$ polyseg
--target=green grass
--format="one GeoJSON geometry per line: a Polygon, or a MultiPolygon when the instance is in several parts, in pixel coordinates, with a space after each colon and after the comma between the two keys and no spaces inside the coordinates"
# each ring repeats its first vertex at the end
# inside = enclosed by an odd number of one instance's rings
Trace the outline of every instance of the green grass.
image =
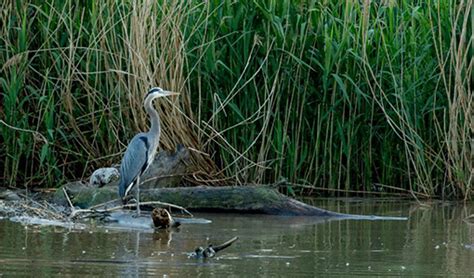
{"type": "Polygon", "coordinates": [[[455,1],[382,1],[369,4],[365,1],[186,1],[150,1],[138,4],[111,0],[99,2],[50,1],[3,2],[0,28],[1,100],[0,117],[6,124],[0,123],[0,162],[3,183],[13,186],[56,186],[68,180],[86,178],[95,168],[120,162],[121,153],[134,133],[147,127],[147,119],[142,107],[142,98],[147,88],[154,85],[181,92],[183,96],[171,101],[161,101],[157,107],[164,119],[163,149],[171,149],[179,142],[200,151],[193,152],[195,170],[187,181],[195,183],[223,184],[270,183],[285,177],[289,182],[287,193],[334,195],[404,194],[419,198],[471,198],[473,186],[472,157],[472,129],[473,3],[468,1],[462,5],[455,1]]]}

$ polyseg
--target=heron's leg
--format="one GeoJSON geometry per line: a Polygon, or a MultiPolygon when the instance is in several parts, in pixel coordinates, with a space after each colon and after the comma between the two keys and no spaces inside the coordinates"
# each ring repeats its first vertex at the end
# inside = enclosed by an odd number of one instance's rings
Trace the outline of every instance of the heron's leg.
{"type": "Polygon", "coordinates": [[[140,177],[137,177],[137,205],[136,210],[137,216],[140,216],[141,211],[140,210],[140,177]]]}

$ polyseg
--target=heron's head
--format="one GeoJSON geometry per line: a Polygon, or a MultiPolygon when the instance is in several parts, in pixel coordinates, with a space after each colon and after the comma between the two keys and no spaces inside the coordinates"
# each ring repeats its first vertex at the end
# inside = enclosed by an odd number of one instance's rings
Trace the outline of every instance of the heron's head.
{"type": "Polygon", "coordinates": [[[159,87],[152,87],[148,92],[145,98],[149,98],[150,97],[153,99],[158,97],[162,97],[174,95],[178,95],[180,94],[175,92],[164,90],[159,87]]]}

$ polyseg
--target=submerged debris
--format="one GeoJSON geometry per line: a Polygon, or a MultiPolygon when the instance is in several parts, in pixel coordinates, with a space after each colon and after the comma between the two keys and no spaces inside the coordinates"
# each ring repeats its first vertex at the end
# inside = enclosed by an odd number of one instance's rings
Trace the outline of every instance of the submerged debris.
{"type": "Polygon", "coordinates": [[[181,225],[181,223],[180,222],[175,220],[167,210],[163,208],[154,208],[151,215],[153,221],[154,227],[160,229],[166,229],[172,227],[177,227],[181,225]]]}
{"type": "Polygon", "coordinates": [[[234,242],[239,238],[235,237],[220,245],[214,246],[211,244],[206,248],[204,248],[200,246],[196,248],[194,252],[189,253],[188,256],[190,258],[198,258],[196,259],[205,258],[211,258],[215,256],[217,252],[226,248],[230,246],[234,242]]]}

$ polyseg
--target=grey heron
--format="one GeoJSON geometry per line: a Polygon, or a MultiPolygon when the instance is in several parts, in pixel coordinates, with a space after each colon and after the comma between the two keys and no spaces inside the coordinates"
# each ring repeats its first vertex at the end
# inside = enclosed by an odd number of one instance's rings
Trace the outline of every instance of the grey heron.
{"type": "Polygon", "coordinates": [[[121,162],[120,171],[119,194],[123,202],[125,202],[126,197],[135,185],[137,189],[136,200],[137,204],[137,215],[140,215],[140,192],[139,187],[140,181],[140,177],[152,163],[156,154],[161,132],[160,118],[158,113],[153,106],[153,100],[159,97],[174,95],[179,95],[177,93],[164,90],[158,87],[154,87],[149,90],[144,101],[144,107],[150,118],[151,126],[149,131],[144,133],[139,133],[134,136],[128,145],[121,162]]]}

